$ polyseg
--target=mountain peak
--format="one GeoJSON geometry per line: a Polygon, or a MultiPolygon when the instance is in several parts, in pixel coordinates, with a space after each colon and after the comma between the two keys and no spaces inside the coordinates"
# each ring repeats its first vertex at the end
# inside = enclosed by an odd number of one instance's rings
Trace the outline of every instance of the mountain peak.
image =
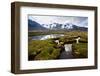
{"type": "Polygon", "coordinates": [[[28,20],[28,23],[29,29],[36,30],[49,30],[47,29],[52,30],[81,30],[85,31],[86,30],[87,32],[87,28],[85,27],[80,27],[71,23],[56,23],[56,22],[48,24],[39,24],[38,22],[30,20],[28,20]]]}

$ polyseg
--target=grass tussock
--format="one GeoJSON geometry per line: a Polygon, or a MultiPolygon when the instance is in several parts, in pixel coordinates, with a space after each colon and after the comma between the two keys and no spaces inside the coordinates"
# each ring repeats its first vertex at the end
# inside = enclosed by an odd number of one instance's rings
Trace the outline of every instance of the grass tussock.
{"type": "MultiPolygon", "coordinates": [[[[88,34],[87,32],[77,31],[72,31],[70,32],[61,32],[62,33],[65,35],[63,36],[58,38],[54,38],[46,40],[31,40],[31,38],[30,38],[28,46],[28,50],[29,60],[48,60],[55,59],[59,58],[61,51],[64,50],[63,45],[66,44],[72,44],[72,53],[75,58],[87,58],[88,56],[88,45],[87,47],[88,41],[88,34]],[[81,37],[78,44],[76,44],[76,40],[75,39],[79,36],[81,37]],[[54,42],[56,39],[60,41],[60,44],[58,45],[54,42]]],[[[45,33],[41,32],[43,33],[38,32],[40,33],[32,33],[28,34],[31,36],[42,35],[51,34],[47,32],[48,33],[45,33]]],[[[60,32],[52,32],[52,33],[56,34],[60,34],[60,32]]]]}
{"type": "Polygon", "coordinates": [[[29,60],[34,60],[32,59],[37,60],[42,60],[55,59],[60,55],[60,49],[55,46],[57,45],[50,40],[34,40],[30,42],[28,46],[29,46],[29,50],[28,48],[29,52],[28,51],[29,56],[29,60]]]}
{"type": "Polygon", "coordinates": [[[73,56],[76,58],[87,58],[88,54],[88,50],[87,43],[81,43],[77,44],[73,44],[72,48],[73,50],[73,56]]]}

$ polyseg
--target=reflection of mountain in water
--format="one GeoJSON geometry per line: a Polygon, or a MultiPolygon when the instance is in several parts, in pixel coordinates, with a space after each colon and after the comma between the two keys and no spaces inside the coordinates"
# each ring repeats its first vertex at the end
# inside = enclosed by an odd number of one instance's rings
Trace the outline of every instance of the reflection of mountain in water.
{"type": "Polygon", "coordinates": [[[33,21],[29,19],[28,22],[28,29],[31,30],[74,30],[87,31],[89,29],[86,27],[82,27],[75,25],[71,23],[66,23],[62,24],[58,23],[46,24],[39,24],[38,22],[34,21],[33,21]]]}
{"type": "Polygon", "coordinates": [[[44,40],[52,38],[55,38],[60,37],[65,35],[61,34],[52,34],[50,35],[44,35],[34,36],[33,35],[32,40],[44,40]]]}

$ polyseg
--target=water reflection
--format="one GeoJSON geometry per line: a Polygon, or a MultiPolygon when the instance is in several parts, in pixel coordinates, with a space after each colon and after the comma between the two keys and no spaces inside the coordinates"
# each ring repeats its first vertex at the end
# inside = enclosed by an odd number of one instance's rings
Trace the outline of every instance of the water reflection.
{"type": "Polygon", "coordinates": [[[36,36],[32,36],[32,40],[44,40],[52,38],[57,38],[65,35],[61,34],[51,34],[49,35],[42,35],[36,36]]]}

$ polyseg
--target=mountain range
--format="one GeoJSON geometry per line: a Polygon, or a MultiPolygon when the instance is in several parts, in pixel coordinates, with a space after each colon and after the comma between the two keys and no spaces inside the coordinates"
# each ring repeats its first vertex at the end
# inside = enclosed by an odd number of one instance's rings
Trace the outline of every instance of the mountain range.
{"type": "Polygon", "coordinates": [[[38,22],[30,20],[29,18],[28,20],[28,30],[73,30],[71,31],[75,30],[86,31],[89,29],[86,27],[81,27],[71,23],[65,23],[63,24],[59,23],[45,24],[39,24],[38,22]]]}

